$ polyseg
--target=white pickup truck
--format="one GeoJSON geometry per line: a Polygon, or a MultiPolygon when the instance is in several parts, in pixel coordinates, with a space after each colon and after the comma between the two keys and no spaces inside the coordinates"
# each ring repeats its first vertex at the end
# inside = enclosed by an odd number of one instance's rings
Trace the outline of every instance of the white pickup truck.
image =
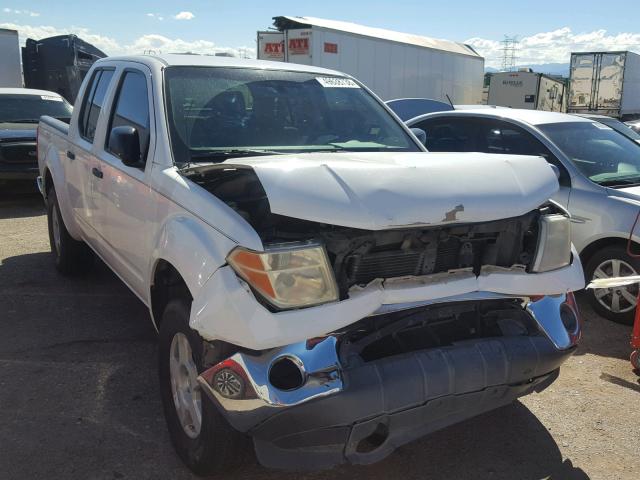
{"type": "Polygon", "coordinates": [[[159,336],[159,377],[165,415],[173,444],[183,461],[197,474],[219,473],[239,462],[245,440],[251,438],[259,461],[267,466],[285,468],[322,468],[346,462],[358,464],[378,461],[406,442],[545,388],[556,378],[561,364],[573,352],[580,335],[580,323],[572,292],[585,285],[579,258],[570,245],[568,214],[548,199],[559,189],[555,173],[542,157],[427,153],[415,136],[376,96],[354,79],[334,71],[298,65],[213,57],[167,55],[108,58],[95,63],[81,88],[70,125],[45,116],[38,127],[39,184],[47,205],[51,245],[57,268],[66,275],[89,267],[94,251],[148,307],[159,336]]]}

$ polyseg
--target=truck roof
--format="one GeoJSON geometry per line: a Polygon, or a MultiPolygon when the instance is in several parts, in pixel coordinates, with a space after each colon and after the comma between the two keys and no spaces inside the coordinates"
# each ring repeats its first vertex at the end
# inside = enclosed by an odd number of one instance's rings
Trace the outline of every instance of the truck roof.
{"type": "Polygon", "coordinates": [[[0,88],[0,95],[25,95],[48,96],[53,96],[62,98],[61,95],[55,92],[44,90],[24,88],[0,88]]]}
{"type": "Polygon", "coordinates": [[[117,61],[130,61],[149,65],[154,64],[160,64],[164,66],[201,66],[218,67],[253,68],[302,72],[330,75],[335,75],[346,76],[344,73],[328,69],[306,65],[290,63],[231,57],[224,57],[207,55],[189,54],[160,54],[158,55],[143,55],[131,56],[109,57],[98,60],[95,64],[117,61]]]}

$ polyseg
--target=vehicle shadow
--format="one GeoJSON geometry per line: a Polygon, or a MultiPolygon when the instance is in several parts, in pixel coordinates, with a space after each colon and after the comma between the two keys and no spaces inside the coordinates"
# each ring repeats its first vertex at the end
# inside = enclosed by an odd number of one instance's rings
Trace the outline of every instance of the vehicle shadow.
{"type": "Polygon", "coordinates": [[[583,334],[581,342],[576,352],[576,355],[592,354],[600,356],[615,358],[625,360],[629,359],[630,349],[629,343],[631,334],[631,327],[613,322],[602,317],[592,309],[584,293],[577,295],[581,316],[583,320],[583,334]]]}
{"type": "Polygon", "coordinates": [[[46,213],[42,196],[37,191],[34,187],[28,188],[24,188],[14,189],[16,188],[5,189],[0,183],[0,219],[20,218],[36,216],[46,213]]]}
{"type": "Polygon", "coordinates": [[[556,480],[589,480],[587,474],[568,459],[564,460],[557,445],[543,424],[522,403],[516,402],[510,405],[438,432],[412,444],[402,447],[380,463],[368,466],[344,466],[325,472],[304,474],[267,472],[255,463],[242,469],[235,478],[255,478],[291,480],[298,479],[315,479],[320,480],[341,478],[360,479],[378,478],[383,479],[399,478],[406,479],[454,479],[529,480],[545,478],[556,480]]]}

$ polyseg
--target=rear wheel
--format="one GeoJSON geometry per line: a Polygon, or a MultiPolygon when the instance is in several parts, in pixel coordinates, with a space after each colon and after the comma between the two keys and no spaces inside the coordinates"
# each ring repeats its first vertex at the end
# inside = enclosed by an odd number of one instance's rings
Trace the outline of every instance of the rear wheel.
{"type": "MultiPolygon", "coordinates": [[[[638,289],[638,283],[626,286],[603,289],[592,289],[587,291],[590,302],[594,309],[602,316],[615,322],[629,325],[633,323],[637,301],[638,289]]],[[[640,259],[631,257],[623,246],[610,246],[599,251],[589,259],[585,270],[587,282],[599,278],[607,278],[637,275],[640,270],[640,259]]]]}
{"type": "Polygon", "coordinates": [[[217,409],[201,390],[196,379],[203,370],[202,357],[202,340],[196,332],[189,327],[190,302],[185,299],[177,299],[169,302],[163,314],[159,332],[159,373],[161,394],[165,416],[172,443],[176,451],[185,464],[195,473],[201,475],[219,474],[227,472],[240,464],[245,456],[248,444],[247,440],[230,426],[217,409]]]}
{"type": "Polygon", "coordinates": [[[92,252],[84,242],[75,240],[69,233],[64,223],[57,198],[56,192],[54,186],[48,191],[47,198],[47,212],[49,237],[51,250],[54,256],[54,260],[56,268],[62,274],[69,275],[84,272],[92,266],[94,258],[92,252]]]}

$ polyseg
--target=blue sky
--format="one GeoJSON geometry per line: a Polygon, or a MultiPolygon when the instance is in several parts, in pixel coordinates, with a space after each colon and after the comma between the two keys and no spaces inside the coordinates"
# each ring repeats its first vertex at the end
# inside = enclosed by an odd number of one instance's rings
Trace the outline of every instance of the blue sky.
{"type": "Polygon", "coordinates": [[[323,0],[318,2],[290,1],[265,2],[218,0],[193,0],[178,2],[158,1],[88,0],[82,1],[0,0],[0,27],[17,28],[22,36],[39,37],[68,32],[77,33],[110,53],[142,53],[136,51],[144,48],[166,50],[188,48],[193,51],[246,47],[250,49],[255,46],[255,31],[271,26],[271,17],[277,15],[304,15],[335,19],[423,35],[460,41],[469,41],[487,57],[488,64],[497,61],[499,43],[504,34],[517,35],[521,40],[520,63],[538,60],[542,63],[564,59],[567,49],[596,46],[640,49],[640,1],[605,2],[601,0],[563,1],[538,0],[534,2],[482,1],[459,0],[452,2],[417,0],[382,1],[378,0],[358,1],[323,0]]]}

